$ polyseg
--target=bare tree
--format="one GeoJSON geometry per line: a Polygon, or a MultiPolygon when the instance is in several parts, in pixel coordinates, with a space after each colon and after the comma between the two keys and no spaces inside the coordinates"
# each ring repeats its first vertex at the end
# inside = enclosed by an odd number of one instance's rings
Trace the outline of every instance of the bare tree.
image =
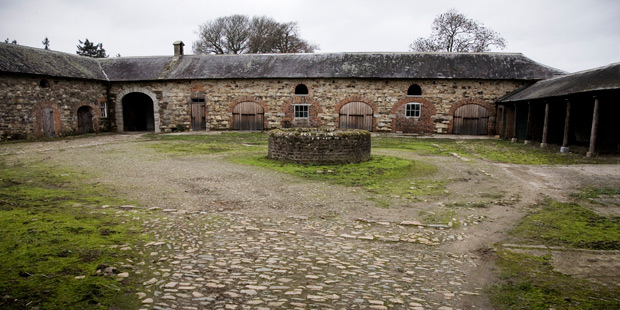
{"type": "Polygon", "coordinates": [[[441,14],[434,19],[432,26],[432,33],[430,37],[426,38],[417,38],[410,46],[411,50],[422,52],[437,52],[441,51],[448,52],[482,52],[489,51],[491,46],[495,46],[501,49],[506,47],[505,41],[500,34],[488,28],[474,20],[468,18],[454,9],[451,9],[445,13],[441,14]]]}
{"type": "Polygon", "coordinates": [[[193,49],[195,53],[202,54],[230,54],[253,53],[287,53],[314,52],[318,47],[300,38],[299,36],[297,23],[293,22],[283,23],[279,23],[273,19],[264,16],[250,18],[243,15],[231,15],[233,16],[221,17],[205,23],[199,26],[199,40],[193,43],[193,49]]]}

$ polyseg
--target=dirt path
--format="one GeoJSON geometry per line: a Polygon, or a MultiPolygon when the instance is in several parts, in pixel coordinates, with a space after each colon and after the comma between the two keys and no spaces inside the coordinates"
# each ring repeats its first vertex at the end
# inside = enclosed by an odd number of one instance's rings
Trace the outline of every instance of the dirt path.
{"type": "Polygon", "coordinates": [[[524,208],[546,196],[565,201],[571,192],[583,186],[620,186],[620,165],[532,166],[498,164],[480,160],[465,160],[457,156],[420,156],[404,151],[378,150],[374,153],[401,157],[435,164],[439,171],[432,177],[449,181],[446,194],[415,203],[393,197],[388,208],[377,207],[369,198],[373,195],[363,190],[317,182],[307,182],[291,176],[260,168],[234,164],[224,159],[228,154],[181,157],[158,153],[148,146],[152,143],[139,135],[110,135],[59,141],[6,144],[0,148],[0,157],[7,161],[38,162],[74,167],[94,177],[90,182],[104,184],[124,197],[136,200],[141,207],[166,210],[167,220],[144,219],[145,229],[160,238],[161,242],[145,245],[156,263],[146,265],[143,275],[152,275],[140,296],[146,308],[182,306],[208,309],[240,306],[278,308],[332,307],[419,308],[467,309],[473,307],[490,308],[488,301],[480,292],[492,277],[492,263],[485,255],[484,249],[506,238],[506,234],[525,213],[524,208]],[[404,221],[418,221],[428,225],[425,215],[443,213],[452,215],[456,226],[451,229],[398,225],[404,221]]]}

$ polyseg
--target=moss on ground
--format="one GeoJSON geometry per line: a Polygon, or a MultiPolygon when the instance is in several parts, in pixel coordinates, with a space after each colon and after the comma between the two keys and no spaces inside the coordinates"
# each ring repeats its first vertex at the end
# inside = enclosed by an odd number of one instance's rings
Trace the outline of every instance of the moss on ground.
{"type": "Polygon", "coordinates": [[[132,279],[120,282],[114,277],[96,275],[96,270],[102,266],[119,266],[129,260],[135,261],[139,256],[135,251],[118,251],[123,244],[133,247],[141,238],[139,225],[116,217],[113,210],[98,208],[102,205],[117,205],[127,203],[116,198],[105,195],[106,190],[100,186],[88,185],[82,182],[86,176],[70,171],[42,165],[11,165],[0,162],[0,279],[0,308],[5,309],[37,308],[42,309],[134,309],[138,307],[137,299],[133,293],[132,279]]]}
{"type": "Polygon", "coordinates": [[[381,196],[392,197],[412,198],[428,195],[436,195],[445,192],[444,181],[438,181],[430,178],[438,170],[435,166],[427,163],[402,159],[388,156],[372,156],[370,160],[362,163],[338,165],[303,165],[278,161],[269,159],[263,155],[243,157],[234,159],[235,162],[267,168],[279,171],[306,179],[328,182],[353,187],[361,187],[381,196]]]}
{"type": "Polygon", "coordinates": [[[579,279],[553,271],[549,256],[540,257],[516,253],[499,248],[496,263],[500,270],[500,283],[491,287],[489,291],[491,300],[496,309],[524,310],[573,309],[620,309],[620,287],[607,287],[585,280],[579,279]]]}
{"type": "Polygon", "coordinates": [[[601,250],[620,250],[620,218],[601,216],[586,208],[574,203],[564,203],[553,201],[546,201],[536,212],[524,218],[518,226],[513,230],[512,235],[519,241],[531,244],[539,244],[601,250]]]}
{"type": "MultiPolygon", "coordinates": [[[[608,287],[586,280],[577,278],[554,271],[550,256],[540,257],[516,253],[500,247],[497,252],[498,256],[496,261],[500,274],[500,281],[489,289],[490,297],[495,307],[501,309],[620,309],[620,287],[608,287]]],[[[519,243],[603,250],[620,249],[620,219],[616,217],[602,217],[576,203],[564,203],[548,200],[538,206],[535,212],[525,217],[511,233],[514,242],[519,243]]]]}

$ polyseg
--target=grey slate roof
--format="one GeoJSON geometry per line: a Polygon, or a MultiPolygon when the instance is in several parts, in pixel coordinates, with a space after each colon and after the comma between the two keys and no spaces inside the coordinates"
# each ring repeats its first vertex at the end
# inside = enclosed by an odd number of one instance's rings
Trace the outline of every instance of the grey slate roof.
{"type": "Polygon", "coordinates": [[[615,63],[607,66],[593,69],[537,82],[529,87],[516,91],[501,98],[497,102],[510,102],[539,99],[548,98],[595,91],[616,90],[620,89],[620,63],[615,63]]]}
{"type": "Polygon", "coordinates": [[[119,81],[166,79],[175,80],[179,79],[268,78],[380,78],[391,79],[395,78],[420,79],[496,79],[539,80],[565,73],[537,63],[519,54],[481,53],[339,53],[325,54],[316,54],[255,54],[233,55],[193,55],[181,56],[175,60],[171,57],[137,57],[102,60],[101,64],[110,80],[119,81]]]}
{"type": "Polygon", "coordinates": [[[93,58],[86,57],[65,53],[4,43],[0,43],[0,72],[20,73],[60,77],[99,80],[107,80],[97,60],[93,58]]]}
{"type": "Polygon", "coordinates": [[[484,79],[540,80],[566,73],[540,64],[520,54],[512,53],[354,53],[278,54],[212,55],[189,55],[178,57],[169,56],[149,57],[129,57],[97,59],[39,49],[0,43],[0,71],[18,73],[38,74],[54,76],[116,81],[180,80],[189,79],[233,79],[256,78],[369,78],[392,79],[484,79]]]}

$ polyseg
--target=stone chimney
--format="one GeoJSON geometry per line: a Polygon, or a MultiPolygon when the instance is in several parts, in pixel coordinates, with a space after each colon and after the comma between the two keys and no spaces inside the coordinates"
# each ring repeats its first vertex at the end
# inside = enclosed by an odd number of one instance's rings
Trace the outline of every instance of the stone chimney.
{"type": "Polygon", "coordinates": [[[184,44],[182,41],[177,41],[173,43],[174,49],[174,56],[176,57],[183,56],[184,54],[183,50],[184,44]]]}

